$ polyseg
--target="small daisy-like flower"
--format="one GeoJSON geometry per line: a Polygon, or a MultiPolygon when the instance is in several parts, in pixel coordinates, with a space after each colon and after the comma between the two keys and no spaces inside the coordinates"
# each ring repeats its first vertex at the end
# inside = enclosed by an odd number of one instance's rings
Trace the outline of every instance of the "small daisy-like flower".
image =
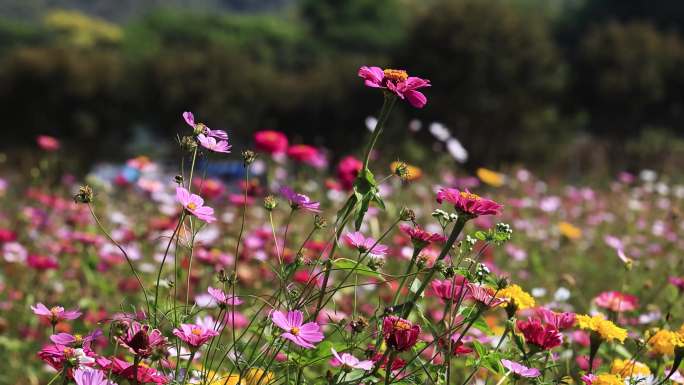
{"type": "Polygon", "coordinates": [[[441,188],[437,194],[437,202],[441,204],[444,200],[454,205],[454,206],[460,215],[465,215],[471,218],[486,215],[500,215],[503,209],[503,206],[494,201],[482,197],[467,190],[463,191],[451,188],[441,188]]]}
{"type": "Polygon", "coordinates": [[[370,255],[377,256],[384,256],[388,253],[389,249],[386,245],[380,244],[374,239],[370,237],[366,237],[360,232],[356,231],[344,235],[344,239],[347,244],[352,247],[356,248],[359,252],[364,253],[368,252],[370,255]]]}
{"type": "Polygon", "coordinates": [[[226,153],[230,153],[232,147],[227,140],[218,140],[214,137],[203,134],[198,134],[197,139],[202,146],[207,149],[214,152],[226,153]]]}
{"type": "Polygon", "coordinates": [[[675,347],[684,346],[684,338],[676,332],[664,329],[660,329],[652,336],[648,340],[648,344],[652,353],[663,355],[673,355],[674,353],[675,347]]]}
{"type": "Polygon", "coordinates": [[[314,344],[323,340],[325,335],[320,331],[320,327],[316,322],[303,323],[303,315],[301,311],[295,310],[293,311],[289,311],[285,314],[279,311],[273,311],[271,318],[274,324],[284,330],[286,332],[281,334],[281,337],[285,338],[304,348],[315,348],[314,344]]]}
{"type": "Polygon", "coordinates": [[[502,359],[501,362],[503,366],[509,370],[514,374],[520,377],[531,378],[535,378],[540,376],[541,374],[540,370],[536,368],[529,368],[519,363],[510,360],[502,359]]]}
{"type": "Polygon", "coordinates": [[[419,89],[431,86],[430,81],[422,78],[409,76],[407,72],[403,70],[391,69],[383,69],[379,67],[371,66],[372,67],[362,66],[358,72],[358,76],[364,79],[365,85],[372,88],[384,88],[395,94],[402,99],[406,99],[414,108],[422,108],[427,104],[427,99],[423,93],[417,90],[419,89]]]}
{"type": "Polygon", "coordinates": [[[615,312],[622,312],[635,310],[639,307],[638,298],[635,296],[619,292],[620,291],[607,291],[599,294],[594,300],[597,306],[608,309],[615,312]]]}
{"type": "Polygon", "coordinates": [[[55,306],[48,309],[43,303],[39,303],[35,306],[31,306],[31,308],[36,315],[47,320],[52,324],[55,324],[63,320],[72,320],[76,319],[81,316],[81,312],[77,310],[66,310],[60,306],[55,306]]]}
{"type": "Polygon", "coordinates": [[[417,226],[400,225],[400,229],[410,237],[413,244],[415,248],[423,248],[434,242],[438,242],[440,243],[446,241],[446,237],[440,234],[436,233],[431,233],[417,226]]]}
{"type": "Polygon", "coordinates": [[[216,219],[214,215],[214,209],[204,205],[204,200],[198,195],[189,193],[189,191],[182,187],[176,187],[176,197],[180,204],[191,214],[195,216],[199,219],[208,223],[213,223],[216,219]]]}
{"type": "Polygon", "coordinates": [[[307,196],[303,194],[299,194],[290,188],[285,186],[280,189],[281,196],[288,200],[290,205],[293,210],[302,209],[311,212],[316,213],[320,213],[320,202],[313,201],[307,196]]]}
{"type": "Polygon", "coordinates": [[[202,325],[192,324],[181,324],[180,327],[173,330],[173,334],[186,343],[192,348],[197,348],[219,334],[218,332],[202,325]]]}
{"type": "Polygon", "coordinates": [[[369,360],[364,360],[362,361],[352,355],[348,353],[342,353],[341,355],[333,348],[330,349],[336,361],[336,364],[342,366],[342,370],[349,371],[352,369],[371,370],[373,366],[373,361],[369,360]]]}
{"type": "Polygon", "coordinates": [[[213,288],[214,287],[209,287],[208,292],[213,299],[217,302],[219,306],[223,306],[223,307],[236,305],[235,306],[242,304],[244,302],[240,298],[229,295],[222,290],[213,288]]]}
{"type": "Polygon", "coordinates": [[[420,326],[411,322],[408,320],[395,316],[388,316],[383,319],[383,323],[382,330],[385,341],[389,347],[399,352],[408,350],[415,345],[421,330],[420,326]]]}
{"type": "Polygon", "coordinates": [[[522,289],[520,286],[513,284],[499,290],[496,296],[507,300],[507,306],[512,306],[518,310],[522,310],[534,307],[535,305],[535,301],[533,297],[522,289]]]}
{"type": "Polygon", "coordinates": [[[616,340],[622,343],[627,336],[627,331],[624,329],[619,327],[612,322],[606,319],[601,315],[590,316],[588,315],[577,315],[578,326],[582,329],[593,331],[597,333],[602,339],[607,341],[616,340]]]}

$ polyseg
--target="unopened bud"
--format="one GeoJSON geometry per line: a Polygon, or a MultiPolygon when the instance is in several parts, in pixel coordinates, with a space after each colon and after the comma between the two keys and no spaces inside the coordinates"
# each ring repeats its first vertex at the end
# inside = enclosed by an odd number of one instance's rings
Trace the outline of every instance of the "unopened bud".
{"type": "Polygon", "coordinates": [[[314,219],[314,225],[316,229],[321,230],[319,229],[324,229],[327,227],[328,223],[326,219],[318,215],[316,215],[314,219]]]}
{"type": "Polygon", "coordinates": [[[79,187],[78,193],[73,196],[74,202],[77,203],[88,203],[92,202],[93,196],[93,191],[91,187],[87,185],[86,185],[79,187]]]}
{"type": "Polygon", "coordinates": [[[244,150],[242,151],[243,163],[245,167],[252,164],[255,160],[256,158],[256,154],[254,151],[250,150],[244,150]]]}
{"type": "Polygon", "coordinates": [[[271,211],[277,207],[278,203],[277,199],[272,195],[269,195],[264,198],[264,207],[266,210],[271,211]]]}
{"type": "Polygon", "coordinates": [[[181,148],[186,151],[190,152],[194,151],[197,147],[197,143],[195,139],[193,137],[189,136],[185,136],[181,138],[180,143],[181,148]]]}
{"type": "Polygon", "coordinates": [[[182,175],[179,174],[174,177],[174,182],[179,185],[182,186],[184,182],[184,179],[182,175]]]}
{"type": "Polygon", "coordinates": [[[416,215],[414,211],[408,208],[405,207],[401,209],[400,214],[400,219],[403,221],[407,221],[414,222],[416,218],[416,215]]]}

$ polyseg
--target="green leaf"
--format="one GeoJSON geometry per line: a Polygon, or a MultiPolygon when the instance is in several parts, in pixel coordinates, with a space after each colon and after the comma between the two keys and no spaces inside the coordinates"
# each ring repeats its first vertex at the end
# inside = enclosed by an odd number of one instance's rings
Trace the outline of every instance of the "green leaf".
{"type": "Polygon", "coordinates": [[[356,273],[363,276],[367,276],[375,278],[382,279],[382,275],[377,272],[369,269],[361,263],[357,265],[357,261],[352,260],[344,258],[339,258],[333,261],[333,265],[336,269],[345,270],[352,270],[356,273]]]}

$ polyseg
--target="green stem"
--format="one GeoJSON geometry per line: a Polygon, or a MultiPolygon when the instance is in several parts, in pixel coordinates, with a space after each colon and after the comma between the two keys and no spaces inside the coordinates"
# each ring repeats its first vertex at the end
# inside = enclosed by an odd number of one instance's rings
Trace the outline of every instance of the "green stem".
{"type": "MultiPolygon", "coordinates": [[[[168,243],[163,257],[159,268],[156,281],[154,303],[154,319],[153,326],[156,328],[158,324],[157,322],[158,304],[158,297],[159,291],[160,279],[167,256],[172,242],[179,230],[182,224],[185,217],[185,212],[183,211],[176,227],[168,243]]],[[[174,281],[174,286],[176,283],[174,281]]]]}
{"type": "Polygon", "coordinates": [[[400,293],[416,261],[417,257],[421,250],[420,248],[414,248],[413,254],[409,264],[405,273],[395,293],[394,297],[392,301],[392,307],[396,306],[400,293]]]}
{"type": "Polygon", "coordinates": [[[372,135],[371,139],[366,148],[364,157],[363,166],[363,170],[368,169],[368,166],[371,153],[381,133],[393,107],[396,102],[397,98],[396,96],[390,93],[385,93],[383,103],[378,120],[372,135]]]}

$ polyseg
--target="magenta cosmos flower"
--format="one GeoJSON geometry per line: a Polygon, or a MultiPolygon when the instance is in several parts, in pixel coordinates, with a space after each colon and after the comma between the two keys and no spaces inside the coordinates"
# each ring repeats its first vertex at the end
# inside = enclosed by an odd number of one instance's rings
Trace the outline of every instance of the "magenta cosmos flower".
{"type": "Polygon", "coordinates": [[[413,244],[415,248],[421,249],[434,242],[443,242],[447,239],[443,235],[435,233],[431,233],[417,226],[400,225],[400,229],[410,237],[413,244]]]}
{"type": "Polygon", "coordinates": [[[270,154],[282,154],[286,152],[289,144],[287,137],[282,132],[271,130],[255,131],[254,137],[255,147],[257,151],[264,152],[270,154]]]}
{"type": "Polygon", "coordinates": [[[290,205],[293,210],[301,209],[312,212],[316,213],[320,212],[320,202],[313,201],[306,195],[297,193],[293,190],[287,186],[283,186],[280,190],[281,195],[288,200],[290,205]]]}
{"type": "Polygon", "coordinates": [[[347,244],[352,247],[356,248],[359,252],[364,253],[368,253],[371,255],[378,257],[385,256],[389,250],[388,246],[381,244],[375,244],[378,242],[376,240],[370,237],[365,237],[361,232],[357,231],[356,232],[348,233],[344,235],[344,239],[347,244]]]}
{"type": "Polygon", "coordinates": [[[124,334],[118,338],[118,342],[132,353],[140,357],[146,358],[151,356],[154,352],[165,352],[168,341],[158,329],[153,329],[148,325],[143,325],[134,321],[129,323],[128,322],[128,327],[124,334]]]}
{"type": "Polygon", "coordinates": [[[182,115],[185,121],[188,125],[194,129],[197,134],[204,134],[205,136],[227,141],[228,139],[228,135],[225,131],[221,130],[213,130],[208,127],[202,123],[196,123],[192,112],[185,111],[182,115]]]}
{"type": "Polygon", "coordinates": [[[63,320],[72,320],[76,319],[81,316],[81,312],[77,310],[66,310],[60,306],[55,306],[48,309],[43,303],[39,303],[35,306],[31,306],[31,308],[36,315],[47,320],[52,324],[55,324],[63,320]]]}
{"type": "Polygon", "coordinates": [[[529,368],[519,363],[504,359],[502,359],[501,362],[503,366],[509,370],[514,374],[521,377],[531,378],[535,378],[541,375],[541,372],[536,368],[529,368]]]}
{"type": "Polygon", "coordinates": [[[420,326],[412,323],[408,320],[395,316],[388,316],[383,319],[383,323],[382,330],[385,341],[389,347],[399,352],[408,350],[415,345],[421,330],[420,326]]]}
{"type": "Polygon", "coordinates": [[[431,85],[429,80],[424,79],[417,77],[410,77],[405,70],[387,69],[383,69],[379,67],[373,67],[362,66],[358,72],[358,76],[363,78],[366,86],[374,88],[383,88],[387,89],[402,99],[406,99],[414,108],[422,108],[427,104],[427,99],[424,94],[417,90],[421,88],[430,87],[431,85]]]}
{"type": "Polygon", "coordinates": [[[607,291],[599,294],[594,300],[597,306],[608,309],[615,312],[622,312],[635,310],[639,307],[638,298],[634,296],[616,291],[607,291]]]}
{"type": "Polygon", "coordinates": [[[535,309],[536,316],[546,323],[550,324],[560,330],[564,330],[570,328],[575,325],[576,318],[576,314],[571,312],[567,312],[557,313],[551,310],[547,309],[543,307],[539,307],[535,309]]]}
{"type": "Polygon", "coordinates": [[[340,356],[334,348],[331,348],[331,351],[336,361],[335,364],[342,366],[343,370],[357,369],[366,370],[371,370],[373,366],[373,361],[367,360],[362,361],[352,355],[348,353],[342,353],[340,356]]]}
{"type": "Polygon", "coordinates": [[[218,303],[219,307],[235,306],[239,305],[244,302],[236,296],[232,296],[227,294],[222,290],[211,287],[208,287],[208,292],[213,299],[218,303]]]}
{"type": "Polygon", "coordinates": [[[471,283],[467,284],[468,291],[466,295],[470,298],[483,305],[490,308],[496,307],[506,302],[506,300],[502,298],[494,297],[495,291],[489,287],[478,285],[471,283]]]}
{"type": "Polygon", "coordinates": [[[177,199],[186,210],[186,211],[195,216],[199,219],[208,223],[213,223],[216,219],[214,215],[214,209],[204,205],[204,200],[198,195],[189,193],[189,191],[182,187],[176,187],[176,195],[177,199]]]}
{"type": "Polygon", "coordinates": [[[218,332],[214,330],[201,325],[193,324],[181,324],[180,327],[173,330],[173,334],[186,343],[192,348],[197,348],[219,334],[218,332]]]}
{"type": "Polygon", "coordinates": [[[468,216],[472,218],[484,215],[500,215],[503,209],[503,206],[493,201],[472,193],[467,190],[463,191],[451,188],[441,188],[437,194],[437,202],[441,204],[444,200],[454,205],[459,214],[468,216]]]}
{"type": "Polygon", "coordinates": [[[83,347],[85,351],[90,351],[92,342],[96,340],[101,337],[104,333],[99,329],[97,329],[92,332],[84,337],[78,334],[74,335],[67,333],[60,333],[50,336],[50,340],[57,345],[59,345],[77,348],[83,347]]]}
{"type": "Polygon", "coordinates": [[[303,323],[303,315],[301,311],[296,310],[292,311],[288,311],[286,315],[282,312],[278,311],[273,311],[271,318],[273,323],[285,331],[281,336],[293,342],[299,346],[306,348],[314,348],[313,343],[321,342],[324,338],[324,334],[320,331],[320,327],[316,322],[303,323]]]}

